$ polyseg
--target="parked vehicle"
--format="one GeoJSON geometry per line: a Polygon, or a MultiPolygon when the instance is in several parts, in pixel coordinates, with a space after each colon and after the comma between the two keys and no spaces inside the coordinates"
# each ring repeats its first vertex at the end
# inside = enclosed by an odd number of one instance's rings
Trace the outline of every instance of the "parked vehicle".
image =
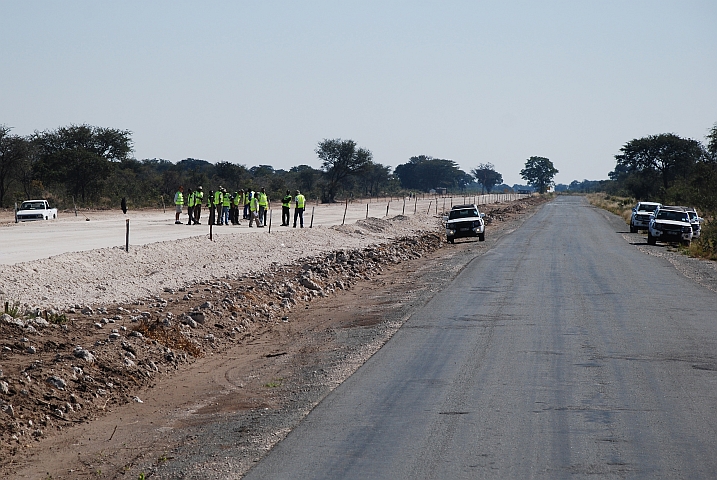
{"type": "Polygon", "coordinates": [[[691,207],[683,207],[689,216],[693,233],[692,240],[699,238],[701,233],[701,224],[703,220],[698,214],[695,208],[691,207]]]}
{"type": "Polygon", "coordinates": [[[479,241],[485,241],[485,224],[484,220],[485,214],[480,212],[477,206],[473,204],[467,205],[456,205],[451,209],[446,220],[446,234],[448,242],[453,243],[456,238],[471,237],[478,237],[479,241]]]}
{"type": "Polygon", "coordinates": [[[688,213],[682,207],[668,206],[661,206],[656,210],[651,219],[648,228],[648,244],[655,245],[657,240],[664,242],[680,242],[684,245],[689,246],[693,237],[692,229],[688,213]]]}
{"type": "Polygon", "coordinates": [[[50,208],[49,202],[46,200],[29,200],[23,202],[16,213],[16,222],[27,221],[42,220],[57,219],[57,208],[50,208]]]}
{"type": "Polygon", "coordinates": [[[635,233],[642,229],[643,230],[648,229],[650,218],[657,208],[661,207],[661,203],[649,202],[638,202],[636,206],[632,210],[630,225],[630,232],[635,233]]]}

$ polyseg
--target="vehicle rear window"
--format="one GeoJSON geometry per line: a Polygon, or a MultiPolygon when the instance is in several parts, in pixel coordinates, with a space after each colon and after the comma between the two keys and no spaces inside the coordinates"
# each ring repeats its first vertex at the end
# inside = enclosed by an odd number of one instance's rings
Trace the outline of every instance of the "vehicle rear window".
{"type": "Polygon", "coordinates": [[[22,204],[21,207],[22,210],[40,210],[44,209],[44,203],[42,202],[28,202],[22,204]]]}

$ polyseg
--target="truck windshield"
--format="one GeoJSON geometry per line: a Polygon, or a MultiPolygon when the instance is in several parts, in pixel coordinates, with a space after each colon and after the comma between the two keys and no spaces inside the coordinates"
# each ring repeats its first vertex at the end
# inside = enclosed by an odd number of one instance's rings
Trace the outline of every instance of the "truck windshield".
{"type": "Polygon", "coordinates": [[[653,212],[654,212],[657,207],[657,205],[645,205],[641,204],[638,209],[638,211],[653,212]]]}
{"type": "Polygon", "coordinates": [[[464,218],[475,217],[479,216],[478,211],[473,209],[463,209],[461,210],[451,210],[449,213],[449,220],[464,218]]]}
{"type": "Polygon", "coordinates": [[[689,218],[685,212],[679,212],[660,210],[657,215],[657,219],[686,222],[689,223],[689,218]]]}

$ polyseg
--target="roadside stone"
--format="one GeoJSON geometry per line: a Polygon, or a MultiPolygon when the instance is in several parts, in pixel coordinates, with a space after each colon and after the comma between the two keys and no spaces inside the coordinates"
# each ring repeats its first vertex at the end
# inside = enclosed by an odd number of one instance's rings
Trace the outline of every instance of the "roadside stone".
{"type": "Polygon", "coordinates": [[[73,352],[73,355],[78,358],[82,359],[88,362],[89,363],[93,363],[95,359],[94,355],[91,354],[88,350],[81,348],[83,347],[76,346],[73,352]]]}
{"type": "Polygon", "coordinates": [[[113,332],[113,333],[110,334],[109,337],[108,337],[110,341],[114,341],[120,339],[121,337],[122,336],[118,333],[113,332]]]}
{"type": "Polygon", "coordinates": [[[86,315],[90,315],[94,314],[94,310],[90,307],[88,306],[86,306],[81,309],[81,313],[86,315]]]}
{"type": "Polygon", "coordinates": [[[301,277],[299,281],[300,284],[305,287],[311,290],[318,291],[318,290],[322,290],[321,286],[320,286],[310,278],[306,277],[301,277]]]}
{"type": "Polygon", "coordinates": [[[5,395],[9,394],[9,387],[8,383],[4,381],[0,381],[0,393],[5,394],[5,395]]]}
{"type": "Polygon", "coordinates": [[[204,324],[206,320],[205,314],[202,312],[193,312],[188,315],[192,318],[190,319],[194,320],[196,323],[203,324],[204,324]]]}
{"type": "Polygon", "coordinates": [[[35,354],[37,351],[35,347],[33,346],[28,346],[26,350],[27,353],[30,354],[35,354]]]}
{"type": "Polygon", "coordinates": [[[60,377],[54,376],[50,376],[52,377],[47,378],[46,382],[58,389],[61,390],[65,390],[66,386],[66,382],[62,379],[60,377]]]}
{"type": "Polygon", "coordinates": [[[213,308],[213,304],[209,301],[207,301],[205,302],[198,307],[201,309],[207,309],[211,310],[213,308]]]}

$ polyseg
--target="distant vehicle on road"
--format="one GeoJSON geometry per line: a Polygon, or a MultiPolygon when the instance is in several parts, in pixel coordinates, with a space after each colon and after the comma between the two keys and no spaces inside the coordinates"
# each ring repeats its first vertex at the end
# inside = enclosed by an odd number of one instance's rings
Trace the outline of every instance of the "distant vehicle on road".
{"type": "Polygon", "coordinates": [[[472,204],[467,205],[457,205],[453,206],[446,221],[446,234],[448,242],[453,243],[456,238],[471,237],[478,237],[479,241],[485,241],[485,223],[484,218],[485,214],[479,212],[478,206],[472,204]]]}
{"type": "Polygon", "coordinates": [[[693,235],[690,219],[688,214],[682,207],[668,206],[660,206],[655,212],[650,221],[648,229],[648,244],[655,245],[657,240],[665,242],[679,242],[686,246],[690,245],[693,235]]]}
{"type": "Polygon", "coordinates": [[[57,208],[50,208],[49,202],[46,200],[29,200],[23,202],[16,213],[16,222],[27,221],[42,220],[57,219],[57,208]]]}
{"type": "Polygon", "coordinates": [[[644,230],[648,229],[650,218],[657,208],[659,208],[662,204],[653,202],[638,202],[636,206],[632,210],[630,225],[630,233],[636,233],[640,229],[644,230]]]}

